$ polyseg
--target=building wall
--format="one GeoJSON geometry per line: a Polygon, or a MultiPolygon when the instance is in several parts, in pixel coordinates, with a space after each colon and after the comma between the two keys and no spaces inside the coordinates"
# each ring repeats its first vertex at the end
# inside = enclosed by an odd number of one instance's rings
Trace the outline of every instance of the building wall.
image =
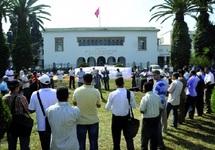
{"type": "Polygon", "coordinates": [[[157,51],[158,47],[157,42],[157,34],[158,30],[148,31],[143,30],[139,30],[135,31],[135,29],[129,30],[113,30],[115,31],[107,30],[86,30],[84,31],[71,29],[66,31],[62,29],[51,30],[47,29],[43,34],[44,42],[44,67],[48,66],[54,63],[58,64],[59,63],[69,63],[71,66],[76,67],[78,58],[81,57],[85,58],[86,62],[89,57],[94,57],[96,61],[101,56],[105,57],[106,61],[110,57],[114,57],[116,60],[120,57],[124,57],[126,60],[126,66],[132,66],[133,62],[146,64],[148,61],[152,63],[157,63],[157,51]],[[79,46],[77,41],[77,37],[124,37],[124,42],[123,46],[118,46],[120,45],[114,46],[79,46]],[[59,52],[60,51],[55,51],[55,38],[63,36],[64,42],[64,50],[59,52]],[[138,37],[147,37],[147,46],[146,50],[138,51],[138,37]]]}

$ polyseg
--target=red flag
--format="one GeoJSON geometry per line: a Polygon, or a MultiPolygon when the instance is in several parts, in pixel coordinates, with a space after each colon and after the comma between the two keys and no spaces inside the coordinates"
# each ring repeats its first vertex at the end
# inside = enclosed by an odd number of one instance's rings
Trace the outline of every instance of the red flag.
{"type": "Polygon", "coordinates": [[[99,8],[98,8],[95,13],[95,14],[98,19],[99,13],[99,8]]]}

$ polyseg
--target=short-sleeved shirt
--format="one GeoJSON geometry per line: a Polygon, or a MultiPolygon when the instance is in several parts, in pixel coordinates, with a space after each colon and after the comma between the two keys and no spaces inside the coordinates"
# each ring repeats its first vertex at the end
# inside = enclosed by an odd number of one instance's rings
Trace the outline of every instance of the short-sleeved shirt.
{"type": "Polygon", "coordinates": [[[69,72],[70,77],[71,76],[75,76],[75,70],[74,69],[70,69],[69,72]]]}
{"type": "Polygon", "coordinates": [[[90,85],[84,85],[78,88],[74,91],[72,100],[77,103],[77,107],[80,109],[81,115],[80,119],[78,122],[78,124],[85,125],[89,124],[93,124],[99,122],[98,114],[97,109],[97,104],[101,104],[101,96],[99,91],[92,86],[90,85]]]}
{"type": "MultiPolygon", "coordinates": [[[[124,88],[117,88],[117,89],[109,94],[108,101],[106,105],[106,110],[112,110],[112,114],[114,114],[116,116],[127,116],[129,113],[130,107],[127,97],[127,90],[124,88]]],[[[134,93],[130,91],[130,101],[132,108],[136,108],[136,103],[134,99],[134,93]]]]}
{"type": "Polygon", "coordinates": [[[153,118],[158,117],[160,113],[160,109],[162,108],[161,103],[161,101],[160,96],[155,93],[151,91],[144,94],[146,95],[142,97],[140,105],[140,111],[143,111],[143,118],[153,118]]]}
{"type": "Polygon", "coordinates": [[[27,75],[24,74],[21,78],[22,80],[23,81],[27,83],[23,83],[22,87],[23,89],[28,88],[30,87],[30,83],[28,82],[29,80],[27,76],[27,75]]]}
{"type": "Polygon", "coordinates": [[[157,79],[157,81],[154,85],[153,92],[159,95],[161,99],[162,107],[163,109],[164,107],[164,106],[166,103],[166,99],[165,98],[167,91],[167,84],[164,80],[160,78],[158,81],[157,79]]]}
{"type": "Polygon", "coordinates": [[[169,88],[168,89],[169,93],[167,102],[170,103],[174,106],[179,105],[180,103],[180,97],[183,87],[183,83],[181,81],[177,80],[173,80],[173,82],[171,83],[169,88]]]}
{"type": "MultiPolygon", "coordinates": [[[[37,95],[37,91],[36,91],[32,93],[29,106],[29,110],[34,110],[36,111],[37,125],[37,130],[40,131],[45,131],[45,116],[44,116],[40,105],[39,102],[37,95]]],[[[39,90],[39,92],[42,104],[44,108],[44,112],[49,106],[56,104],[55,103],[58,101],[56,95],[56,90],[51,88],[43,88],[39,90]]]]}
{"type": "Polygon", "coordinates": [[[83,71],[79,71],[78,73],[77,71],[78,81],[78,82],[83,83],[83,77],[85,74],[85,72],[83,71]]]}
{"type": "Polygon", "coordinates": [[[49,79],[53,79],[53,72],[49,71],[51,72],[47,72],[46,75],[47,75],[51,78],[49,79]]]}
{"type": "Polygon", "coordinates": [[[209,82],[211,83],[209,84],[213,84],[214,82],[214,77],[213,73],[209,72],[208,74],[205,74],[205,76],[204,80],[205,84],[209,82]]]}
{"type": "Polygon", "coordinates": [[[187,82],[187,88],[186,95],[189,95],[193,97],[197,96],[196,87],[198,83],[199,80],[197,76],[195,75],[194,75],[190,77],[187,82]]]}
{"type": "Polygon", "coordinates": [[[64,71],[62,70],[58,70],[57,73],[57,80],[63,80],[64,71]]]}
{"type": "Polygon", "coordinates": [[[77,135],[77,127],[76,127],[78,119],[79,119],[80,115],[80,109],[79,111],[78,107],[73,107],[67,102],[58,102],[54,105],[52,105],[46,109],[46,115],[48,118],[52,131],[51,142],[50,147],[51,149],[62,150],[68,150],[72,149],[73,150],[77,150],[79,149],[79,145],[77,137],[73,135],[77,135]]]}
{"type": "Polygon", "coordinates": [[[0,91],[7,91],[8,89],[7,83],[4,81],[2,81],[0,85],[0,91]]]}

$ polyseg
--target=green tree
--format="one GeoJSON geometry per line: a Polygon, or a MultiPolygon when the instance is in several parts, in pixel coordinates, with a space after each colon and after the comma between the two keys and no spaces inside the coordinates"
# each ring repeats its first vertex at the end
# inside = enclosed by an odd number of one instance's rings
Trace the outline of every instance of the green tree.
{"type": "Polygon", "coordinates": [[[161,18],[165,18],[160,22],[162,23],[166,21],[168,19],[174,16],[173,25],[173,31],[171,43],[171,64],[173,65],[174,69],[182,68],[183,66],[188,65],[190,58],[191,40],[189,36],[189,33],[187,25],[185,21],[184,20],[184,16],[186,15],[190,15],[194,11],[195,7],[196,6],[192,5],[191,0],[164,0],[164,3],[153,6],[150,11],[157,9],[158,11],[152,14],[150,21],[156,18],[156,21],[160,20],[161,18]]]}
{"type": "Polygon", "coordinates": [[[215,2],[214,0],[193,0],[193,4],[196,5],[197,9],[197,13],[199,13],[198,17],[195,19],[197,19],[197,23],[196,27],[197,27],[194,37],[194,47],[196,56],[205,56],[212,60],[213,59],[215,58],[214,56],[215,56],[212,51],[214,50],[215,42],[213,26],[209,19],[210,16],[209,13],[213,13],[213,9],[212,4],[214,4],[215,2]]]}
{"type": "Polygon", "coordinates": [[[1,119],[0,124],[0,139],[2,139],[4,135],[7,131],[12,120],[12,116],[10,112],[9,108],[2,99],[2,95],[0,93],[0,121],[1,119]]]}
{"type": "Polygon", "coordinates": [[[1,0],[0,3],[0,78],[4,75],[7,68],[9,64],[9,60],[8,62],[9,56],[9,49],[6,42],[5,36],[3,32],[2,25],[2,21],[4,18],[6,22],[7,10],[8,4],[6,0],[1,0]]]}
{"type": "Polygon", "coordinates": [[[13,19],[17,22],[17,34],[15,35],[15,39],[14,44],[12,49],[12,53],[13,63],[16,70],[20,70],[24,65],[27,68],[32,66],[33,64],[33,56],[32,43],[30,33],[31,23],[30,25],[30,20],[35,20],[42,29],[44,29],[43,26],[43,19],[50,20],[49,18],[45,17],[46,15],[50,16],[50,14],[43,9],[47,8],[51,6],[40,4],[41,5],[37,5],[35,4],[39,1],[37,0],[10,0],[11,4],[11,15],[13,19]]]}

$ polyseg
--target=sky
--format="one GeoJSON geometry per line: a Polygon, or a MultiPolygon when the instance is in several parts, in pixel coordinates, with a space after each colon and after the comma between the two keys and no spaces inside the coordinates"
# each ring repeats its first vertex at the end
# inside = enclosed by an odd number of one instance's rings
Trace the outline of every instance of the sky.
{"type": "MultiPolygon", "coordinates": [[[[151,7],[158,4],[162,4],[165,0],[38,0],[37,4],[46,4],[52,7],[45,9],[52,15],[49,17],[51,21],[44,21],[44,28],[60,28],[83,27],[100,27],[98,26],[105,27],[155,27],[159,29],[158,36],[172,29],[173,17],[169,19],[162,24],[159,23],[163,20],[157,21],[155,20],[149,21],[152,14],[157,10],[150,12],[151,7]],[[96,17],[95,13],[99,6],[100,9],[99,18],[96,17]]],[[[186,15],[185,20],[187,22],[188,26],[191,31],[195,30],[196,21],[192,18],[186,15]]],[[[3,28],[6,33],[10,24],[8,23],[3,23],[3,28]]],[[[211,21],[215,22],[215,14],[210,17],[211,21]]]]}

